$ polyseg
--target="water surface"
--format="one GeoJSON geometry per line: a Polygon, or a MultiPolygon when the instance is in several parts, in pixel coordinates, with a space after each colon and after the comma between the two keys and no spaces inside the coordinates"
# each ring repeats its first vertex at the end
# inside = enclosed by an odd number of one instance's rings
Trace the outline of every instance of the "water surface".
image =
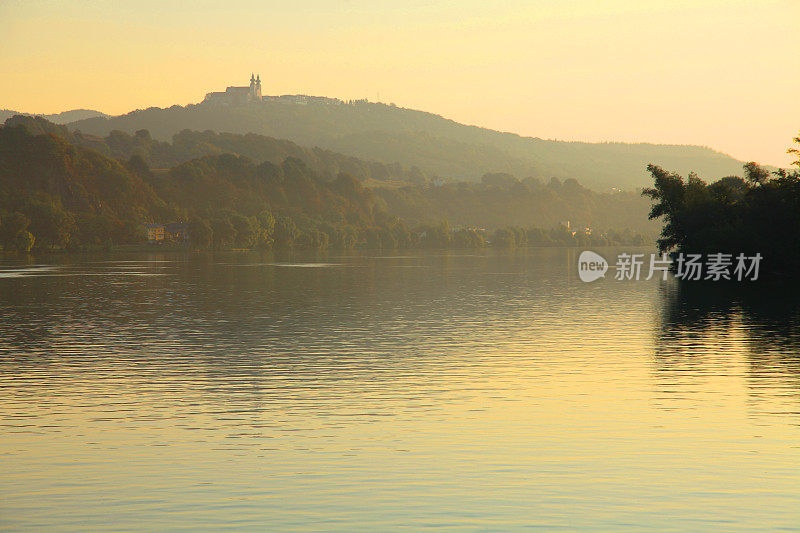
{"type": "Polygon", "coordinates": [[[0,528],[42,530],[222,529],[323,530],[472,529],[502,531],[519,529],[796,530],[800,527],[800,310],[797,295],[766,289],[735,294],[715,287],[686,290],[672,280],[580,283],[575,274],[576,250],[537,249],[509,252],[316,255],[220,254],[86,255],[23,260],[5,257],[0,269],[0,528]]]}

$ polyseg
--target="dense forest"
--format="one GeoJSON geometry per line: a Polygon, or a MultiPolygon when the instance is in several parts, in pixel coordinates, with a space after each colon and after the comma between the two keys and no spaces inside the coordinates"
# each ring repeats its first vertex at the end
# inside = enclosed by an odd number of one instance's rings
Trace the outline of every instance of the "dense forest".
{"type": "Polygon", "coordinates": [[[144,242],[146,223],[186,223],[193,247],[238,248],[267,247],[347,248],[356,247],[464,246],[573,245],[581,243],[642,242],[655,235],[656,225],[643,223],[647,202],[634,193],[599,194],[582,187],[574,180],[541,182],[533,178],[520,180],[504,172],[484,175],[481,183],[435,183],[413,169],[370,162],[324,150],[304,148],[287,141],[256,135],[219,134],[212,132],[180,132],[169,142],[153,140],[146,130],[131,135],[115,131],[103,138],[76,133],[40,118],[16,116],[0,128],[0,244],[5,250],[52,249],[77,249],[144,242]],[[559,223],[570,220],[572,230],[559,223]]]}
{"type": "Polygon", "coordinates": [[[576,179],[589,188],[602,191],[611,188],[636,189],[647,185],[646,165],[652,162],[685,173],[693,170],[710,179],[735,174],[743,163],[705,147],[645,144],[564,142],[527,137],[461,124],[434,114],[383,104],[363,101],[347,103],[328,100],[310,100],[303,105],[271,100],[238,107],[226,107],[203,104],[139,110],[117,117],[96,117],[70,123],[71,130],[103,137],[116,129],[132,134],[140,130],[148,130],[154,138],[165,141],[183,130],[247,133],[252,132],[292,141],[305,146],[316,146],[368,160],[380,161],[385,164],[399,163],[408,168],[416,167],[431,176],[443,176],[458,180],[478,181],[484,173],[503,172],[522,177],[533,177],[546,181],[553,177],[563,180],[576,179]]]}
{"type": "Polygon", "coordinates": [[[148,130],[137,130],[132,135],[118,130],[112,131],[104,137],[70,131],[67,127],[55,124],[41,117],[15,116],[5,121],[6,126],[22,125],[33,134],[49,133],[63,138],[72,144],[95,150],[108,157],[124,161],[135,155],[140,156],[152,169],[168,169],[187,161],[204,156],[231,153],[248,157],[258,163],[267,161],[278,164],[290,156],[299,159],[325,179],[330,179],[345,171],[360,180],[372,179],[384,180],[390,177],[417,183],[425,182],[429,178],[416,168],[407,169],[396,163],[388,165],[374,161],[365,161],[357,158],[318,148],[306,148],[284,139],[278,139],[256,134],[237,134],[184,130],[172,136],[171,142],[154,140],[148,130]]]}
{"type": "MultiPolygon", "coordinates": [[[[653,201],[650,218],[664,220],[663,231],[658,243],[660,251],[678,254],[722,254],[754,256],[759,253],[762,258],[762,271],[775,275],[788,275],[796,272],[800,255],[800,170],[771,172],[752,162],[744,165],[744,177],[730,176],[708,184],[692,173],[685,179],[679,174],[654,165],[648,167],[655,185],[642,193],[653,201]]],[[[794,164],[800,169],[800,148],[791,148],[787,151],[799,158],[794,164]]],[[[800,146],[800,135],[793,140],[800,146]]]]}

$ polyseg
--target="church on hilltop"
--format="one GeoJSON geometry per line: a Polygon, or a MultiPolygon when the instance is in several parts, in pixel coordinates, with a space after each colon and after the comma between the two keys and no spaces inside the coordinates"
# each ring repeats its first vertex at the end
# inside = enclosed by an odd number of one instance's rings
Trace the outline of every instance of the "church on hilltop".
{"type": "Polygon", "coordinates": [[[262,102],[261,86],[260,75],[255,75],[251,74],[250,85],[240,87],[230,86],[223,92],[211,92],[206,94],[204,101],[206,103],[226,106],[235,105],[243,105],[249,103],[258,102],[262,102]]]}
{"type": "MultiPolygon", "coordinates": [[[[202,104],[221,106],[239,106],[263,102],[297,105],[319,104],[330,105],[341,105],[345,103],[340,99],[300,94],[290,94],[271,96],[262,95],[260,75],[251,74],[250,85],[240,87],[230,86],[223,92],[211,92],[206,94],[202,104]]],[[[350,102],[354,104],[366,103],[366,100],[350,102]]]]}

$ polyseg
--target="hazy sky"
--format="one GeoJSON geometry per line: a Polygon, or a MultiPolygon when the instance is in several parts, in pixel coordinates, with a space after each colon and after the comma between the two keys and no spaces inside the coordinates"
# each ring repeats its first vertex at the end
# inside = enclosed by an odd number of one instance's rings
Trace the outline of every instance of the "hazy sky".
{"type": "Polygon", "coordinates": [[[597,141],[610,140],[708,145],[742,159],[780,165],[789,164],[785,151],[800,128],[800,0],[700,1],[541,0],[495,2],[347,1],[155,1],[121,2],[0,0],[0,108],[45,113],[88,107],[116,115],[138,108],[198,102],[210,91],[247,83],[251,72],[260,72],[265,94],[303,93],[344,98],[370,98],[437,113],[457,121],[544,138],[597,141]]]}

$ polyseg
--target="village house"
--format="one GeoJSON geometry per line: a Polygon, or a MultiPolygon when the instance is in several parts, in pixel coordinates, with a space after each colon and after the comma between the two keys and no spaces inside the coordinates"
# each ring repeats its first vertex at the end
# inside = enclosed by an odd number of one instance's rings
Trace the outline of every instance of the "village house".
{"type": "Polygon", "coordinates": [[[164,225],[151,223],[149,224],[145,224],[144,227],[146,235],[148,242],[153,243],[159,242],[164,240],[165,236],[165,229],[164,225]]]}

